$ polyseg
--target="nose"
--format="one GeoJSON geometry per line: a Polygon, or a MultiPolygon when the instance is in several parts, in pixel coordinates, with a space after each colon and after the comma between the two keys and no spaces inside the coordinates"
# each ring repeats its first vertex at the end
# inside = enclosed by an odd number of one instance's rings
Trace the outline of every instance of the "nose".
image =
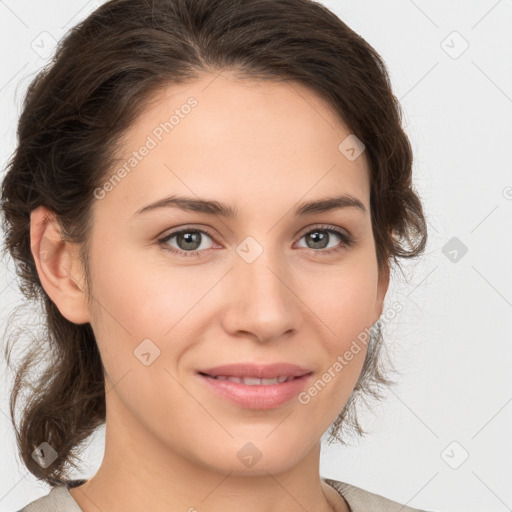
{"type": "Polygon", "coordinates": [[[235,337],[250,336],[262,343],[278,340],[283,337],[288,337],[299,330],[302,322],[300,297],[295,292],[292,272],[283,255],[272,255],[270,251],[264,250],[252,261],[241,252],[242,256],[234,258],[234,267],[229,274],[229,283],[228,298],[223,318],[223,325],[225,330],[235,337]]]}

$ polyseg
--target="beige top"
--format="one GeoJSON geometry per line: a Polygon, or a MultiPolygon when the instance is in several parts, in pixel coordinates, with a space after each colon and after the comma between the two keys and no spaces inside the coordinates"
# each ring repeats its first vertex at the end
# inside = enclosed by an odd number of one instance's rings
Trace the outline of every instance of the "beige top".
{"type": "MultiPolygon", "coordinates": [[[[330,479],[323,478],[321,479],[335,489],[345,500],[349,507],[351,512],[428,512],[423,510],[407,507],[386,498],[350,484],[330,479]]],[[[81,485],[86,480],[76,480],[64,485],[55,486],[48,494],[33,501],[17,512],[83,512],[74,499],[68,489],[75,486],[81,485]]]]}

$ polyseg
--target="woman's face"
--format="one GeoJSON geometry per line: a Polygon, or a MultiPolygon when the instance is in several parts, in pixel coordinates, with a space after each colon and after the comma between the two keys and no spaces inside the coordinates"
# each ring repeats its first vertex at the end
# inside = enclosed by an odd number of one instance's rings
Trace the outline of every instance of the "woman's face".
{"type": "Polygon", "coordinates": [[[388,279],[379,277],[370,214],[369,164],[361,148],[323,101],[299,84],[241,82],[227,74],[206,76],[190,84],[172,86],[160,93],[127,133],[110,181],[95,191],[90,258],[93,300],[89,316],[106,372],[107,440],[149,459],[176,457],[209,469],[257,474],[282,471],[301,462],[318,447],[320,438],[345,405],[360,373],[366,352],[364,343],[349,361],[344,355],[358,335],[379,319],[388,279]],[[307,208],[300,214],[303,205],[345,195],[360,202],[363,207],[307,208]],[[240,380],[257,377],[286,377],[290,382],[240,380]],[[164,202],[170,198],[181,198],[181,203],[164,202]],[[225,365],[254,365],[244,367],[218,368],[225,365]]]}

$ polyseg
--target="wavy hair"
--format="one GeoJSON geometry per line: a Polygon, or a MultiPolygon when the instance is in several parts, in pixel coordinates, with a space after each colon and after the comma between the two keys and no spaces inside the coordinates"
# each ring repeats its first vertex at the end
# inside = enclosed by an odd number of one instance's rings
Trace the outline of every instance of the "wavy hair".
{"type": "MultiPolygon", "coordinates": [[[[402,111],[392,89],[386,66],[379,54],[362,38],[326,7],[311,0],[110,0],[69,31],[59,43],[53,59],[29,82],[17,128],[17,145],[8,163],[2,186],[2,221],[5,234],[4,253],[9,253],[14,262],[19,288],[28,302],[42,307],[43,331],[31,336],[27,351],[17,366],[12,365],[12,342],[31,332],[26,325],[7,333],[5,355],[15,377],[10,398],[10,412],[16,435],[18,452],[27,468],[38,478],[53,486],[65,480],[70,466],[77,467],[79,446],[105,421],[106,408],[103,366],[90,323],[77,325],[64,318],[41,285],[30,249],[30,212],[42,204],[55,214],[67,242],[78,244],[89,291],[88,248],[94,190],[104,182],[115,161],[116,148],[123,134],[136,120],[153,94],[169,85],[190,82],[204,74],[228,70],[240,78],[295,82],[306,86],[323,98],[355,136],[364,142],[370,166],[370,201],[372,226],[379,272],[398,262],[398,258],[416,258],[426,247],[427,231],[421,201],[412,184],[412,148],[402,126],[402,111]],[[37,463],[32,452],[44,441],[57,451],[58,458],[46,468],[37,463]],[[23,408],[17,406],[24,395],[23,408]]],[[[355,402],[366,397],[381,398],[380,388],[395,383],[389,378],[390,364],[382,364],[383,339],[380,328],[373,332],[361,375],[349,399],[330,429],[331,438],[346,444],[341,432],[350,429],[362,436],[366,433],[357,419],[355,402]]],[[[7,324],[14,324],[14,313],[7,324]]]]}

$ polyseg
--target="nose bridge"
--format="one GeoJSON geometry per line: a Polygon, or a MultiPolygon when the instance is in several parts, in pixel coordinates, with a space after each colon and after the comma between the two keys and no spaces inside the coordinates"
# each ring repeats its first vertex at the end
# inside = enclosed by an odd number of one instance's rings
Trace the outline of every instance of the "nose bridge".
{"type": "Polygon", "coordinates": [[[264,242],[260,236],[261,242],[251,236],[249,236],[237,246],[236,251],[238,257],[235,264],[235,271],[237,279],[244,286],[246,291],[256,299],[259,294],[263,294],[267,303],[288,295],[285,284],[287,271],[284,263],[284,255],[279,254],[279,249],[270,247],[270,236],[266,237],[264,242]]]}
{"type": "MultiPolygon", "coordinates": [[[[289,330],[297,327],[298,318],[294,296],[290,288],[291,273],[285,259],[285,255],[280,252],[280,248],[271,248],[268,243],[258,241],[255,237],[249,236],[236,247],[237,256],[234,261],[231,309],[236,313],[230,318],[236,318],[235,324],[237,329],[253,333],[261,340],[277,337],[289,330]]],[[[269,235],[265,240],[271,240],[269,235]]]]}

